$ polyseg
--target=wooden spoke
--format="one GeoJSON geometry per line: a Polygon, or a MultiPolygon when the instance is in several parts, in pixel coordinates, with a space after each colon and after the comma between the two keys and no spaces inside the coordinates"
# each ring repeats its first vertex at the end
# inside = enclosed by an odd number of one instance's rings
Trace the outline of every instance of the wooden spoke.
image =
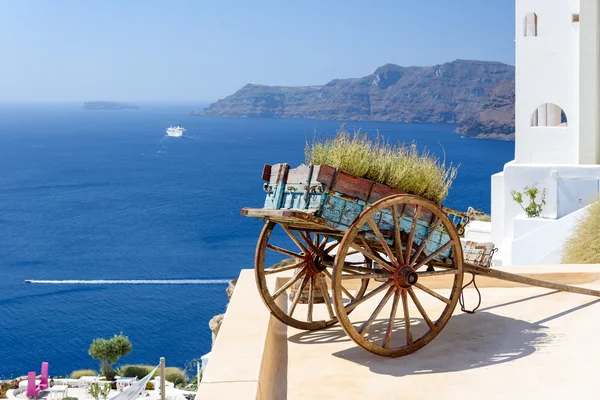
{"type": "Polygon", "coordinates": [[[305,258],[301,255],[279,247],[271,244],[267,244],[267,248],[275,251],[289,256],[294,257],[301,259],[303,259],[305,258]]]}
{"type": "Polygon", "coordinates": [[[300,235],[301,237],[312,251],[316,252],[318,251],[313,242],[310,232],[300,231],[300,235]]]}
{"type": "MultiPolygon", "coordinates": [[[[367,249],[363,249],[360,245],[353,243],[350,246],[364,255],[369,258],[376,262],[384,268],[391,272],[395,271],[396,270],[385,261],[378,256],[374,254],[374,253],[367,249]]],[[[364,245],[368,247],[368,245],[364,241],[364,245]]]]}
{"type": "Polygon", "coordinates": [[[405,259],[405,263],[409,265],[410,259],[410,257],[414,240],[414,237],[416,232],[420,210],[420,206],[416,204],[415,208],[411,230],[409,236],[406,247],[405,259]]]}
{"type": "Polygon", "coordinates": [[[306,285],[310,279],[309,275],[305,274],[301,283],[295,295],[289,312],[289,316],[292,317],[299,300],[306,285]]]}
{"type": "Polygon", "coordinates": [[[331,300],[328,292],[327,285],[327,284],[323,276],[319,274],[316,279],[316,283],[321,294],[325,302],[326,307],[330,318],[335,318],[335,315],[331,304],[331,300]]]}
{"type": "Polygon", "coordinates": [[[342,280],[359,279],[389,279],[393,276],[390,274],[383,274],[379,273],[379,274],[372,273],[370,274],[342,274],[341,277],[342,280]]]}
{"type": "Polygon", "coordinates": [[[452,302],[451,300],[442,296],[430,289],[424,286],[417,282],[413,285],[415,286],[434,297],[446,303],[447,304],[451,304],[452,302]]]}
{"type": "Polygon", "coordinates": [[[391,263],[393,264],[397,263],[396,259],[393,253],[385,239],[377,226],[372,218],[371,218],[366,221],[371,228],[379,240],[381,244],[391,263]]]}
{"type": "Polygon", "coordinates": [[[301,251],[305,254],[307,253],[307,249],[306,248],[289,228],[284,225],[281,225],[282,228],[294,243],[299,247],[301,251]]]}
{"type": "Polygon", "coordinates": [[[414,264],[426,246],[431,237],[441,222],[441,218],[437,218],[436,222],[430,227],[428,232],[426,236],[421,243],[419,247],[414,254],[410,262],[410,265],[414,264]]]}
{"type": "Polygon", "coordinates": [[[411,330],[410,317],[409,313],[407,295],[407,291],[405,290],[401,290],[401,295],[403,306],[405,324],[406,336],[406,341],[407,345],[411,345],[413,342],[413,338],[411,330]]]}
{"type": "Polygon", "coordinates": [[[324,252],[328,254],[333,248],[339,245],[339,243],[338,241],[334,241],[333,243],[328,246],[328,247],[324,249],[324,252]]]}
{"type": "Polygon", "coordinates": [[[419,278],[423,277],[427,277],[445,275],[454,275],[458,274],[458,270],[454,269],[446,269],[448,270],[437,271],[417,272],[417,274],[419,278]]]}
{"type": "MultiPolygon", "coordinates": [[[[355,298],[342,284],[341,289],[346,295],[350,300],[350,301],[354,301],[355,299],[355,298]]],[[[326,270],[322,271],[332,280],[333,279],[331,274],[326,270]]]]}
{"type": "Polygon", "coordinates": [[[399,290],[395,290],[394,297],[390,314],[388,325],[385,336],[383,340],[382,347],[387,348],[390,342],[394,323],[400,296],[399,290]]]}
{"type": "Polygon", "coordinates": [[[378,355],[398,357],[413,353],[429,343],[439,334],[451,317],[460,297],[463,280],[463,256],[458,233],[446,210],[439,205],[415,195],[405,194],[392,194],[367,206],[348,229],[339,244],[332,273],[332,294],[334,310],[344,330],[354,342],[366,350],[378,355]],[[363,281],[371,282],[375,280],[376,286],[348,303],[342,286],[363,281]],[[371,264],[371,271],[368,265],[348,264],[346,256],[350,250],[360,252],[371,264]],[[404,274],[412,269],[417,273],[418,279],[414,285],[404,288],[397,285],[410,277],[404,274]],[[437,276],[447,275],[447,279],[439,279],[443,295],[431,289],[429,284],[437,276]],[[406,327],[401,335],[396,334],[394,323],[399,321],[406,327]],[[418,301],[422,298],[417,289],[436,299],[425,302],[418,301]],[[408,268],[398,280],[394,278],[398,266],[408,268]],[[386,223],[378,223],[378,215],[386,215],[386,223]],[[411,323],[411,312],[414,324],[415,317],[421,322],[418,326],[411,323]],[[385,307],[390,307],[384,318],[382,312],[385,307]],[[425,265],[433,268],[420,268],[425,265]],[[369,314],[363,312],[368,308],[369,314]]]}
{"type": "Polygon", "coordinates": [[[297,263],[277,268],[270,268],[265,270],[265,274],[267,275],[271,274],[285,271],[297,268],[304,267],[306,264],[305,260],[297,263]]]}
{"type": "Polygon", "coordinates": [[[284,292],[292,285],[301,277],[306,273],[306,269],[301,269],[303,270],[298,271],[292,278],[281,287],[273,294],[272,299],[276,299],[280,294],[284,292]]]}
{"type": "Polygon", "coordinates": [[[394,223],[394,238],[395,246],[398,258],[398,262],[404,259],[402,249],[402,244],[400,230],[400,224],[397,206],[395,204],[391,206],[394,223]]]}
{"type": "Polygon", "coordinates": [[[307,320],[308,322],[312,322],[313,318],[313,313],[314,293],[314,289],[315,283],[314,285],[315,277],[313,276],[310,277],[309,290],[309,297],[307,315],[307,320]]]}
{"type": "Polygon", "coordinates": [[[422,316],[431,330],[435,329],[435,325],[431,320],[411,287],[407,288],[409,294],[416,306],[422,316]]]}
{"type": "Polygon", "coordinates": [[[317,243],[313,240],[310,232],[307,232],[303,237],[312,252],[319,254],[322,254],[322,252],[319,248],[318,243],[317,243]]]}
{"type": "Polygon", "coordinates": [[[368,330],[383,308],[393,293],[394,293],[395,287],[390,287],[385,295],[380,302],[367,321],[364,322],[358,330],[358,333],[363,336],[367,333],[368,330]]]}
{"type": "MultiPolygon", "coordinates": [[[[337,323],[337,317],[332,304],[333,296],[332,291],[328,291],[324,274],[310,275],[307,268],[309,256],[318,262],[332,273],[326,264],[332,264],[333,257],[326,255],[337,246],[343,233],[325,229],[305,229],[302,221],[288,218],[284,226],[276,222],[269,220],[264,224],[257,243],[254,261],[254,271],[259,295],[273,316],[286,325],[303,330],[312,330],[321,329],[337,323]],[[278,245],[272,234],[277,228],[286,232],[285,245],[278,245]],[[287,259],[266,268],[265,264],[272,252],[277,252],[279,257],[287,259]],[[326,300],[327,313],[315,314],[320,308],[315,308],[322,295],[326,300]],[[278,277],[285,278],[280,287],[275,288],[271,287],[278,277]],[[296,312],[300,303],[307,307],[307,311],[296,312]],[[288,301],[282,301],[288,294],[293,293],[288,301]]],[[[365,295],[370,279],[351,280],[352,288],[348,292],[350,300],[345,300],[347,303],[365,295]]],[[[366,271],[356,271],[348,270],[350,274],[374,273],[370,269],[366,271]]],[[[350,266],[361,268],[366,266],[358,263],[350,266]]]]}
{"type": "Polygon", "coordinates": [[[380,292],[392,285],[393,281],[387,281],[389,282],[384,283],[366,295],[355,300],[349,303],[346,307],[348,309],[353,309],[365,301],[371,298],[380,292]]]}
{"type": "Polygon", "coordinates": [[[447,249],[452,246],[454,246],[454,242],[450,239],[449,241],[432,253],[423,260],[413,266],[413,268],[415,271],[432,260],[447,249]]]}
{"type": "Polygon", "coordinates": [[[319,250],[323,251],[328,241],[328,239],[327,237],[323,237],[322,241],[321,242],[318,247],[319,249],[319,250]]]}

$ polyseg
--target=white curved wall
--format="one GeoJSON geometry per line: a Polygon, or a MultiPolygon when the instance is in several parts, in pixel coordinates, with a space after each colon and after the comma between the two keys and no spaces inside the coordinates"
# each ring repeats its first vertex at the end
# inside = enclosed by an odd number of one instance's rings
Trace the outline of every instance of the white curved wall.
{"type": "Polygon", "coordinates": [[[543,256],[546,261],[551,259],[556,263],[559,244],[565,237],[561,230],[571,223],[573,218],[566,218],[571,214],[576,215],[579,210],[600,194],[600,0],[516,0],[516,39],[515,160],[506,164],[503,171],[492,176],[492,240],[499,249],[498,260],[504,264],[519,264],[532,261],[532,255],[524,255],[531,249],[537,248],[536,260],[543,256]],[[520,190],[535,183],[547,190],[547,201],[541,216],[555,221],[533,234],[519,236],[513,225],[525,213],[512,198],[510,190],[520,190]],[[568,122],[566,126],[539,126],[556,124],[558,115],[548,118],[548,107],[542,109],[541,124],[539,114],[536,122],[533,114],[542,104],[553,103],[564,109],[568,122]],[[531,19],[531,13],[535,13],[537,18],[531,19]],[[537,23],[531,27],[532,19],[537,23]]]}
{"type": "Polygon", "coordinates": [[[600,95],[600,48],[598,44],[600,40],[600,5],[597,0],[580,0],[580,49],[580,75],[581,84],[580,88],[579,113],[580,136],[579,145],[579,163],[584,164],[600,164],[600,133],[598,116],[600,109],[599,103],[600,95]]]}
{"type": "Polygon", "coordinates": [[[516,140],[515,161],[520,164],[577,164],[579,147],[579,24],[572,21],[572,14],[579,14],[579,0],[518,0],[516,4],[516,114],[515,119],[516,140]],[[544,103],[553,103],[561,107],[567,115],[568,127],[553,127],[531,126],[533,113],[544,103]],[[537,36],[525,36],[527,15],[534,11],[537,16],[537,36]]]}

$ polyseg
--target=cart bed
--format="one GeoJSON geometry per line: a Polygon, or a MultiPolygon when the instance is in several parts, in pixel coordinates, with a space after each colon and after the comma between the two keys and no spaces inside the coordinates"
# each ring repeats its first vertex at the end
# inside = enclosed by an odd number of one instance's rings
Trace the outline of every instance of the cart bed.
{"type": "MultiPolygon", "coordinates": [[[[322,232],[330,232],[337,235],[343,235],[365,208],[376,201],[394,194],[406,194],[403,191],[362,178],[358,178],[327,165],[306,166],[305,164],[291,170],[288,164],[270,165],[264,167],[262,176],[265,181],[264,189],[266,193],[264,208],[244,208],[241,214],[251,217],[265,219],[299,229],[306,229],[322,232]]],[[[390,211],[378,213],[374,218],[389,244],[393,244],[393,217],[390,211]]],[[[424,209],[420,214],[416,232],[416,239],[421,239],[427,235],[435,215],[424,209]]],[[[415,208],[410,205],[399,210],[401,230],[410,232],[415,208]]],[[[466,214],[442,207],[460,233],[468,221],[466,214]]],[[[448,233],[442,229],[437,229],[430,239],[427,247],[432,250],[437,248],[448,240],[448,233]]],[[[440,255],[442,258],[451,257],[452,248],[440,255]]],[[[366,230],[365,235],[367,240],[376,238],[366,230]]]]}

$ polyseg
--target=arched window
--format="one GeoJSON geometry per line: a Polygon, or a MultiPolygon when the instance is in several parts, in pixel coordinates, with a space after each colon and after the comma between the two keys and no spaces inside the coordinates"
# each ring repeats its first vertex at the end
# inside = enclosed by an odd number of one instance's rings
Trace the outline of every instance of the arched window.
{"type": "Polygon", "coordinates": [[[524,36],[529,37],[533,37],[537,36],[537,14],[532,12],[526,15],[525,20],[525,29],[524,36]]]}
{"type": "Polygon", "coordinates": [[[536,127],[550,127],[567,126],[568,121],[565,113],[562,108],[555,104],[551,103],[545,103],[538,107],[534,112],[532,116],[531,126],[536,127]]]}

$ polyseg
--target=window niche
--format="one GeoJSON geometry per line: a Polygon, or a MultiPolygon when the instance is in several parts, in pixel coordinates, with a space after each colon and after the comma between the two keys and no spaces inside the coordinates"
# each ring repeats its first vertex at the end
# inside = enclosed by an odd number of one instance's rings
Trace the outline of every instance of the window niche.
{"type": "Polygon", "coordinates": [[[538,26],[538,21],[537,14],[533,12],[529,13],[525,16],[525,29],[524,36],[527,37],[536,37],[538,33],[537,24],[538,26]]]}
{"type": "Polygon", "coordinates": [[[560,106],[552,103],[546,103],[539,106],[533,113],[531,121],[531,127],[564,127],[568,126],[567,116],[560,106]]]}

